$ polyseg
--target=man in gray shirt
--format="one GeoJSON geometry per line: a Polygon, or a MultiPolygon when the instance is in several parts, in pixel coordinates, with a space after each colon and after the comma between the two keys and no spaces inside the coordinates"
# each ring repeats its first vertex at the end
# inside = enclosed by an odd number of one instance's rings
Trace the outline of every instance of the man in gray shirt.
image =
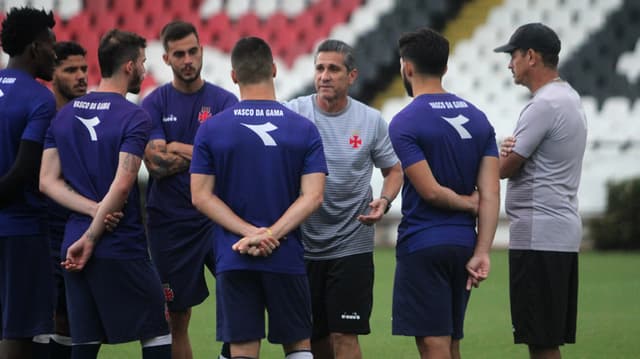
{"type": "Polygon", "coordinates": [[[372,306],[374,229],[372,225],[381,219],[398,193],[402,184],[402,171],[389,139],[387,125],[378,111],[348,96],[348,89],[357,77],[353,49],[342,41],[326,40],[318,48],[315,60],[315,81],[316,93],[291,100],[286,105],[315,123],[322,137],[329,174],[326,179],[323,205],[301,225],[312,298],[313,322],[312,347],[314,358],[362,358],[357,335],[370,333],[369,320],[372,306]],[[373,199],[370,183],[374,166],[380,168],[384,177],[383,187],[379,198],[373,199]]]}
{"type": "Polygon", "coordinates": [[[586,142],[587,124],[579,96],[571,86],[560,78],[557,69],[560,41],[553,30],[538,22],[519,26],[506,45],[496,48],[495,52],[505,52],[511,55],[509,66],[515,82],[528,88],[533,96],[522,111],[513,136],[501,143],[500,178],[509,178],[505,206],[510,222],[510,239],[509,250],[511,313],[515,343],[523,343],[528,345],[531,358],[560,358],[559,346],[568,343],[575,343],[578,274],[578,253],[582,235],[582,224],[578,209],[577,194],[586,142]]]}

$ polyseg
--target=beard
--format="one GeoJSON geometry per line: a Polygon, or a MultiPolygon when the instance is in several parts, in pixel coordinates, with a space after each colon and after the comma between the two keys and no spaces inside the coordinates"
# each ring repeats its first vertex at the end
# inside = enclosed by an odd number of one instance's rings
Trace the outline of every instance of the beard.
{"type": "Polygon", "coordinates": [[[129,82],[128,86],[127,91],[133,94],[137,94],[139,93],[141,89],[141,85],[144,78],[144,75],[136,68],[129,82]]]}
{"type": "Polygon", "coordinates": [[[187,77],[183,75],[181,71],[174,69],[173,70],[174,77],[175,77],[186,84],[189,84],[194,82],[200,78],[201,70],[201,68],[196,69],[195,67],[193,73],[191,76],[187,77]]]}
{"type": "Polygon", "coordinates": [[[403,84],[407,94],[409,97],[413,97],[413,91],[411,83],[408,80],[403,71],[402,76],[403,84]]]}

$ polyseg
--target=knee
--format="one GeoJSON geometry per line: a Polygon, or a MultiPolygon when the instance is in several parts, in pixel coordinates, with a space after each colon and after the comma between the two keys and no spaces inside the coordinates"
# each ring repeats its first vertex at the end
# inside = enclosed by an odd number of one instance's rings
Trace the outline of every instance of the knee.
{"type": "Polygon", "coordinates": [[[351,346],[358,345],[358,337],[356,334],[336,333],[332,333],[330,334],[331,342],[332,342],[334,346],[351,346]]]}
{"type": "Polygon", "coordinates": [[[170,312],[169,314],[170,318],[169,322],[172,334],[186,334],[187,333],[190,320],[190,310],[183,312],[170,312]]]}

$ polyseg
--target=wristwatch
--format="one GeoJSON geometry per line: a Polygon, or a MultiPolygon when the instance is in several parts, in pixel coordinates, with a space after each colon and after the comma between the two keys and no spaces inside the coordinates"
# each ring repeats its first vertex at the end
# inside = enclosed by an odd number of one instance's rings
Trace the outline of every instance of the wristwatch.
{"type": "Polygon", "coordinates": [[[382,195],[381,194],[380,198],[385,200],[387,201],[387,205],[385,209],[384,214],[386,214],[390,209],[392,207],[391,200],[389,197],[382,195]]]}

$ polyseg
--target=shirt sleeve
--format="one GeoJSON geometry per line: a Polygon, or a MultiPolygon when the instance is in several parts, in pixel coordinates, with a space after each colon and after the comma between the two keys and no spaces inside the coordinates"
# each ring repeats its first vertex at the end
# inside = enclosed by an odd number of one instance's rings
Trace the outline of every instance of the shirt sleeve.
{"type": "Polygon", "coordinates": [[[371,154],[375,167],[380,168],[390,168],[398,162],[398,158],[395,153],[389,136],[387,124],[381,116],[376,116],[377,126],[374,146],[371,154]]]}
{"type": "Polygon", "coordinates": [[[513,151],[517,153],[525,158],[529,158],[534,152],[539,145],[548,135],[552,127],[554,118],[553,109],[546,102],[540,101],[534,101],[523,110],[515,129],[514,134],[516,141],[513,151]]]}
{"type": "Polygon", "coordinates": [[[403,169],[404,169],[422,160],[426,160],[424,153],[419,145],[414,131],[406,125],[410,121],[404,121],[403,117],[396,115],[389,126],[389,133],[391,142],[397,156],[401,162],[403,169]]]}
{"type": "Polygon", "coordinates": [[[47,130],[56,112],[55,104],[55,100],[51,94],[47,92],[46,96],[38,96],[39,100],[34,105],[29,113],[26,127],[25,128],[21,137],[22,140],[27,140],[37,142],[43,144],[47,130]]]}
{"type": "Polygon", "coordinates": [[[142,157],[144,153],[144,150],[148,140],[151,127],[151,121],[147,112],[146,112],[141,109],[134,113],[125,131],[124,138],[121,146],[120,151],[130,153],[137,156],[142,157]]]}

